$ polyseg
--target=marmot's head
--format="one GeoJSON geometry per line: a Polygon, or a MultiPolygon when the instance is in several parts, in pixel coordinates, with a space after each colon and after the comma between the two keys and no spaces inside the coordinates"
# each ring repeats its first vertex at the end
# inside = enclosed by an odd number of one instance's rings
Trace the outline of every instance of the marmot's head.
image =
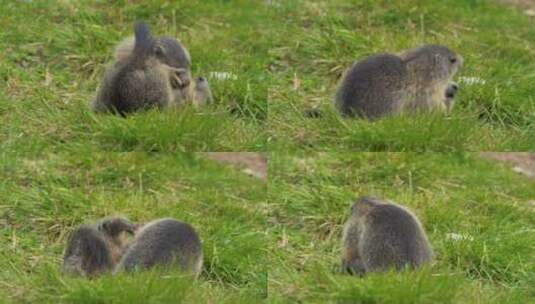
{"type": "Polygon", "coordinates": [[[156,39],[156,43],[154,51],[156,55],[160,60],[163,63],[176,68],[190,69],[191,65],[191,58],[189,53],[185,47],[176,39],[171,37],[160,37],[156,39]]]}
{"type": "Polygon", "coordinates": [[[189,53],[185,47],[176,39],[169,37],[156,38],[156,43],[154,52],[159,61],[171,67],[178,69],[175,73],[177,79],[179,80],[177,84],[172,82],[172,87],[175,89],[188,87],[191,81],[191,58],[189,53]]]}
{"type": "MultiPolygon", "coordinates": [[[[171,82],[173,88],[183,88],[189,85],[191,78],[191,58],[188,51],[177,39],[170,37],[157,37],[154,40],[151,52],[158,60],[160,62],[168,66],[178,69],[180,70],[172,74],[179,78],[177,78],[178,82],[174,82],[172,77],[171,82]]],[[[129,37],[120,42],[115,49],[115,58],[118,63],[126,63],[129,59],[135,44],[135,37],[129,37]]]]}
{"type": "Polygon", "coordinates": [[[212,103],[213,99],[213,98],[210,87],[208,81],[205,77],[197,77],[195,81],[195,94],[194,103],[197,105],[204,105],[212,103]]]}
{"type": "Polygon", "coordinates": [[[400,57],[407,65],[408,69],[413,73],[418,73],[418,78],[439,82],[450,80],[457,72],[463,64],[463,58],[445,46],[439,45],[434,45],[430,44],[409,50],[401,54],[400,57]]]}
{"type": "Polygon", "coordinates": [[[364,196],[359,198],[352,204],[351,209],[351,216],[353,216],[359,218],[368,214],[370,210],[371,210],[377,206],[385,203],[386,202],[374,197],[364,196]]]}
{"type": "Polygon", "coordinates": [[[122,256],[132,240],[132,236],[134,236],[140,226],[137,224],[132,223],[127,219],[123,217],[112,217],[101,220],[97,227],[98,231],[102,233],[107,241],[113,263],[117,263],[122,256]]]}
{"type": "Polygon", "coordinates": [[[113,238],[119,237],[121,233],[125,232],[132,235],[137,231],[137,225],[132,223],[127,219],[123,217],[110,217],[112,218],[107,218],[103,220],[97,225],[97,229],[104,234],[113,238]]]}

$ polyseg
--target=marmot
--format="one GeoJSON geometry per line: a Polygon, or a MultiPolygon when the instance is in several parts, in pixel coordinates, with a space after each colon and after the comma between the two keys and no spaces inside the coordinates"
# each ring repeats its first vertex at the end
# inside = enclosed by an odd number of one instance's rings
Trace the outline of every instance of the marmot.
{"type": "Polygon", "coordinates": [[[121,271],[128,272],[157,266],[176,265],[181,270],[185,272],[191,273],[196,277],[201,273],[203,261],[203,252],[200,238],[194,228],[189,224],[170,218],[154,220],[142,227],[136,234],[135,238],[121,259],[116,269],[116,273],[121,271]]]}
{"type": "Polygon", "coordinates": [[[382,271],[392,268],[398,270],[402,269],[407,266],[417,267],[431,261],[433,257],[433,253],[425,233],[418,219],[408,210],[396,204],[369,197],[362,197],[351,206],[351,214],[345,225],[343,233],[343,253],[341,266],[343,271],[348,271],[354,274],[362,275],[369,272],[382,271]]]}
{"type": "Polygon", "coordinates": [[[426,45],[407,51],[398,56],[391,54],[380,54],[369,57],[357,62],[347,71],[340,84],[334,100],[335,107],[343,116],[357,116],[367,118],[372,120],[386,115],[404,112],[426,111],[431,110],[448,111],[452,104],[452,99],[446,97],[449,86],[454,76],[463,63],[463,58],[444,46],[438,45],[426,45]]]}
{"type": "Polygon", "coordinates": [[[210,86],[207,79],[201,76],[200,77],[196,77],[194,82],[194,86],[190,85],[193,89],[192,92],[192,96],[186,97],[186,102],[190,101],[196,106],[201,106],[209,104],[213,102],[213,97],[210,86]]]}
{"type": "Polygon", "coordinates": [[[454,100],[457,93],[459,89],[459,85],[457,83],[453,82],[451,82],[448,86],[445,93],[445,104],[448,112],[449,111],[453,108],[453,107],[455,100],[454,100]]]}
{"type": "MultiPolygon", "coordinates": [[[[205,77],[197,77],[192,80],[191,72],[189,68],[178,78],[171,78],[171,84],[173,88],[174,104],[178,106],[190,103],[196,106],[203,106],[212,102],[213,98],[209,84],[205,77]],[[183,86],[177,80],[177,79],[182,81],[183,86]]],[[[134,48],[135,41],[133,37],[125,39],[116,46],[115,51],[115,58],[117,63],[123,63],[127,61],[134,48]]],[[[178,54],[168,53],[167,56],[172,56],[179,57],[188,62],[187,66],[191,66],[191,58],[188,51],[178,42],[181,47],[182,52],[174,52],[178,54]],[[185,56],[181,56],[183,52],[185,56]]],[[[177,40],[169,37],[159,37],[155,39],[162,45],[173,45],[173,41],[177,40]]],[[[186,67],[186,64],[181,65],[186,67]]]]}
{"type": "Polygon", "coordinates": [[[152,37],[148,28],[142,21],[135,24],[135,40],[131,54],[127,56],[123,56],[124,60],[116,62],[105,74],[104,79],[91,106],[93,110],[98,112],[109,111],[116,111],[123,116],[127,113],[152,107],[165,108],[175,104],[174,89],[181,89],[189,87],[191,80],[189,55],[177,40],[171,38],[157,39],[152,37]]]}
{"type": "Polygon", "coordinates": [[[119,217],[114,217],[105,219],[94,225],[82,225],[75,230],[70,237],[64,254],[63,263],[63,271],[72,274],[90,277],[94,277],[105,272],[113,269],[123,254],[128,245],[125,233],[133,235],[138,227],[125,218],[119,217]]]}

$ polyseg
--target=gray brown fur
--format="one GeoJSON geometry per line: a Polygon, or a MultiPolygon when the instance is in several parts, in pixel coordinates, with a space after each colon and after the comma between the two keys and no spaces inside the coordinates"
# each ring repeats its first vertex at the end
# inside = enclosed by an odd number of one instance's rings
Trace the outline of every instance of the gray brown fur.
{"type": "Polygon", "coordinates": [[[182,271],[194,274],[196,277],[201,272],[203,259],[203,254],[201,242],[197,233],[193,227],[186,223],[172,219],[159,219],[145,225],[137,234],[135,239],[122,258],[116,270],[118,272],[124,271],[126,272],[149,268],[157,266],[176,265],[182,271]]]}
{"type": "Polygon", "coordinates": [[[160,38],[154,38],[145,24],[140,22],[135,25],[135,41],[130,55],[126,56],[124,50],[119,46],[115,52],[123,52],[119,56],[123,59],[118,61],[107,69],[103,81],[91,106],[94,111],[99,112],[115,111],[123,115],[127,113],[154,107],[163,108],[175,105],[175,96],[173,90],[188,87],[191,81],[190,66],[191,65],[189,55],[183,46],[175,39],[166,37],[160,38]]]}
{"type": "Polygon", "coordinates": [[[355,63],[344,76],[335,96],[335,106],[343,116],[356,116],[373,119],[402,112],[430,111],[449,111],[453,103],[453,98],[447,98],[446,93],[454,76],[463,63],[463,59],[448,48],[440,45],[424,45],[424,46],[409,50],[400,55],[382,54],[371,56],[355,63]]]}
{"type": "MultiPolygon", "coordinates": [[[[189,83],[189,85],[183,86],[174,85],[175,81],[173,79],[172,83],[174,99],[174,104],[178,106],[186,104],[192,104],[196,106],[203,106],[209,104],[213,101],[213,96],[208,82],[205,77],[197,77],[191,81],[184,83],[189,83]]],[[[120,43],[116,48],[115,53],[115,59],[119,62],[124,62],[132,53],[134,46],[134,38],[127,38],[120,43]]],[[[163,43],[170,43],[170,41],[175,39],[167,37],[156,38],[163,43]]],[[[187,50],[184,47],[183,50],[186,55],[188,61],[191,62],[190,56],[187,50]]],[[[188,69],[188,75],[191,79],[191,73],[188,69]]]]}
{"type": "Polygon", "coordinates": [[[209,84],[206,78],[202,77],[196,77],[188,86],[181,88],[174,88],[173,91],[175,105],[180,106],[187,104],[191,104],[198,107],[210,104],[213,100],[213,98],[209,84]]]}
{"type": "Polygon", "coordinates": [[[351,209],[351,215],[344,227],[343,238],[342,270],[361,275],[369,272],[382,271],[390,269],[400,270],[407,266],[412,267],[418,267],[431,261],[433,257],[433,253],[425,233],[419,221],[410,211],[396,204],[369,197],[362,197],[355,202],[351,209]]]}
{"type": "MultiPolygon", "coordinates": [[[[187,104],[192,104],[196,106],[203,106],[211,103],[213,100],[211,89],[206,78],[200,77],[192,78],[190,69],[188,68],[182,72],[183,73],[179,73],[170,78],[173,97],[172,105],[179,106],[187,104]]],[[[116,65],[126,62],[132,53],[134,48],[134,38],[130,37],[125,39],[116,46],[115,53],[116,65]]],[[[191,59],[188,51],[180,43],[181,51],[179,51],[175,48],[176,55],[170,52],[169,51],[168,56],[180,57],[182,61],[187,62],[189,67],[191,63],[191,59]]],[[[167,37],[154,38],[162,45],[172,45],[176,39],[167,37]]],[[[183,68],[186,64],[181,64],[183,68]]]]}
{"type": "MultiPolygon", "coordinates": [[[[160,48],[160,61],[168,66],[179,69],[175,74],[171,75],[170,81],[173,89],[179,89],[188,87],[192,80],[191,71],[191,58],[188,51],[177,39],[169,37],[154,37],[155,45],[160,48]]],[[[115,55],[116,65],[118,64],[127,62],[135,49],[135,37],[129,37],[120,42],[116,47],[114,55],[115,55]]]]}
{"type": "Polygon", "coordinates": [[[82,225],[75,230],[70,237],[64,254],[63,265],[63,271],[75,275],[90,277],[94,277],[113,269],[123,254],[127,246],[127,242],[123,233],[134,234],[136,226],[124,218],[116,217],[105,219],[95,225],[82,225]]]}

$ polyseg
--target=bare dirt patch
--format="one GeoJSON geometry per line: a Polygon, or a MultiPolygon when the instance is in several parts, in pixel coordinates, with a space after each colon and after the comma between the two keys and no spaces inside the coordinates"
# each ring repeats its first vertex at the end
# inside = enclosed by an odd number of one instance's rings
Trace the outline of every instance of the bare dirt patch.
{"type": "Polygon", "coordinates": [[[531,17],[535,17],[535,0],[498,0],[498,2],[508,5],[511,5],[520,8],[524,13],[525,14],[531,17]]]}
{"type": "Polygon", "coordinates": [[[495,160],[506,163],[512,166],[513,170],[518,173],[529,177],[535,179],[535,153],[513,152],[484,152],[480,154],[486,158],[495,160]]]}
{"type": "Polygon", "coordinates": [[[267,179],[267,157],[263,153],[249,152],[203,152],[197,154],[206,158],[214,160],[218,162],[230,165],[236,168],[249,175],[265,180],[267,179]]]}

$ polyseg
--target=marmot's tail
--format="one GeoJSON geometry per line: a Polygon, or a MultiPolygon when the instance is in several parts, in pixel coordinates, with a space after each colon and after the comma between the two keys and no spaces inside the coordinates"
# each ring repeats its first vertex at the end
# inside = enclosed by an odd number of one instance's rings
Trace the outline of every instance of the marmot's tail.
{"type": "Polygon", "coordinates": [[[153,39],[151,35],[150,31],[147,25],[143,21],[138,21],[135,25],[135,42],[133,52],[133,56],[145,56],[150,54],[153,43],[153,39]]]}

